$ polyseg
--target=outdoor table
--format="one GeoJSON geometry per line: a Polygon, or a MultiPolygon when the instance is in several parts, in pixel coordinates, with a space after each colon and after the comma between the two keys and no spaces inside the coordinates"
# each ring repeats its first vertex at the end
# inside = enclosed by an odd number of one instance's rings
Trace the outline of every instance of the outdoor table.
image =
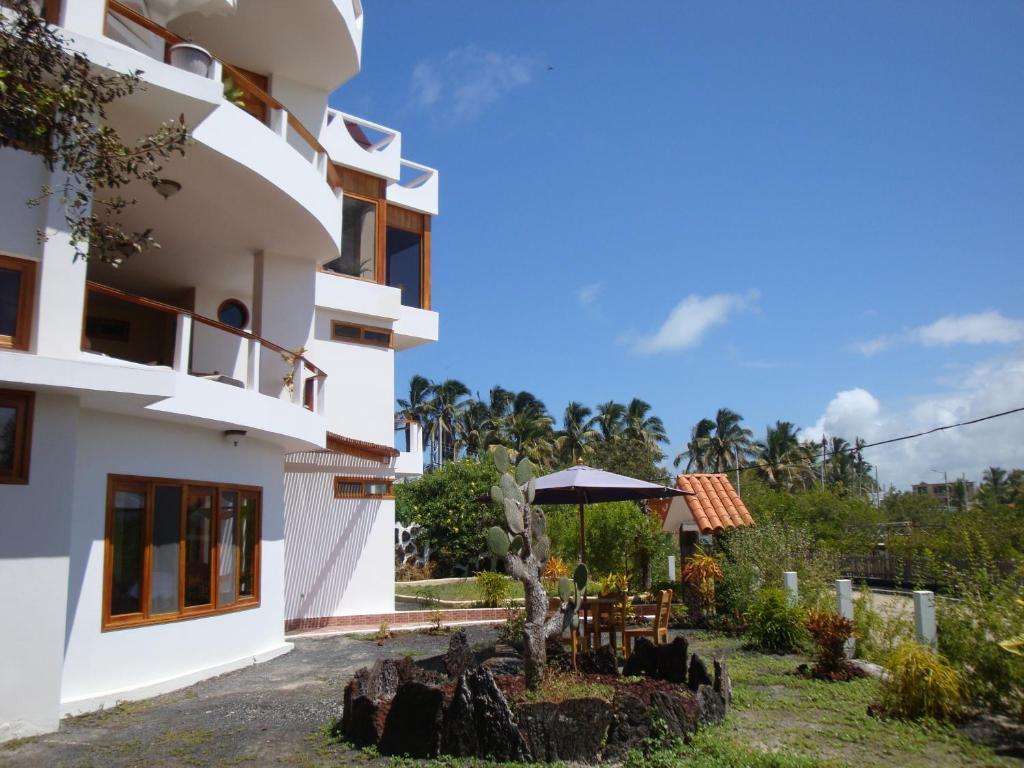
{"type": "MultiPolygon", "coordinates": [[[[581,616],[581,625],[587,638],[588,647],[599,648],[601,644],[601,636],[602,628],[598,622],[599,608],[605,606],[615,607],[622,606],[624,600],[630,600],[628,595],[620,595],[595,598],[584,596],[580,606],[581,616]],[[585,629],[592,623],[592,633],[596,636],[596,642],[592,647],[590,638],[592,635],[585,629]]],[[[623,615],[617,617],[613,614],[607,628],[610,644],[614,651],[617,645],[617,627],[624,632],[625,626],[624,611],[620,611],[623,615]]]]}

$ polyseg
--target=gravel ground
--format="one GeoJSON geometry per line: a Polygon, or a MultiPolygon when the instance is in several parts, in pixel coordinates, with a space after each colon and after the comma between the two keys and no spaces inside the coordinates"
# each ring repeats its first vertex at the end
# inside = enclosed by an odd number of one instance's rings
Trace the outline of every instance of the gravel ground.
{"type": "MultiPolygon", "coordinates": [[[[213,678],[176,692],[63,721],[57,733],[0,745],[0,766],[52,766],[56,768],[126,768],[130,766],[320,766],[349,764],[364,756],[345,753],[323,737],[324,729],[339,715],[343,688],[354,671],[380,658],[407,655],[420,658],[445,652],[449,637],[410,633],[399,634],[379,647],[375,642],[343,636],[319,636],[296,639],[294,651],[271,661],[213,678]]],[[[494,639],[494,627],[466,627],[472,645],[494,639]]]]}

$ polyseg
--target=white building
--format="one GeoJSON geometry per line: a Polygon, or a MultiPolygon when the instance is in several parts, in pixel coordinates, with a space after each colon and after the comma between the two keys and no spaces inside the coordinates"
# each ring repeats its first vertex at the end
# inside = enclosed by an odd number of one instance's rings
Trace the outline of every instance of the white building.
{"type": "Polygon", "coordinates": [[[393,479],[422,471],[421,439],[414,425],[395,451],[394,353],[438,337],[438,315],[430,310],[430,223],[437,210],[438,174],[402,158],[400,133],[328,108],[328,94],[359,72],[364,18],[360,0],[46,0],[46,13],[101,71],[142,71],[145,88],[110,108],[109,121],[131,138],[182,114],[194,138],[184,157],[168,162],[160,191],[143,186],[126,190],[138,202],[121,218],[129,231],[151,229],[162,248],[131,257],[117,270],[97,260],[75,261],[58,200],[30,209],[25,200],[61,180],[28,151],[0,149],[0,613],[0,740],[54,730],[60,717],[169,689],[285,652],[285,622],[323,622],[331,617],[393,610],[393,479]],[[207,64],[202,49],[169,49],[186,36],[214,56],[207,64]],[[224,98],[227,76],[245,93],[224,98]]]}

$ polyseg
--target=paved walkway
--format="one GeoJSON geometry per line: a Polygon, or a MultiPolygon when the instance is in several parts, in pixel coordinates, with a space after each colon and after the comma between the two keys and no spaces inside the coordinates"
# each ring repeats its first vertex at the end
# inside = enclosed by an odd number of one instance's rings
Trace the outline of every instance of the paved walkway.
{"type": "MultiPolygon", "coordinates": [[[[346,752],[324,738],[324,729],[340,715],[342,691],[353,671],[379,658],[409,654],[417,658],[445,652],[449,637],[413,633],[397,635],[382,646],[349,636],[323,635],[296,638],[294,651],[271,661],[211,679],[170,694],[63,721],[59,732],[19,742],[0,743],[0,766],[44,766],[56,768],[114,768],[170,766],[299,766],[309,768],[367,762],[365,756],[346,752]]],[[[471,645],[494,639],[493,627],[466,627],[471,645]]]]}

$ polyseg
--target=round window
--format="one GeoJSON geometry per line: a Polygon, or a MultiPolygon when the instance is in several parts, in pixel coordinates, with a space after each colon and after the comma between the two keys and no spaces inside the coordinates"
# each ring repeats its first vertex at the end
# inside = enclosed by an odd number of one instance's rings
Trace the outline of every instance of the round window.
{"type": "Polygon", "coordinates": [[[220,322],[231,327],[238,329],[243,329],[247,326],[249,319],[249,312],[245,305],[240,301],[236,299],[228,299],[221,304],[219,308],[217,317],[220,322]]]}

